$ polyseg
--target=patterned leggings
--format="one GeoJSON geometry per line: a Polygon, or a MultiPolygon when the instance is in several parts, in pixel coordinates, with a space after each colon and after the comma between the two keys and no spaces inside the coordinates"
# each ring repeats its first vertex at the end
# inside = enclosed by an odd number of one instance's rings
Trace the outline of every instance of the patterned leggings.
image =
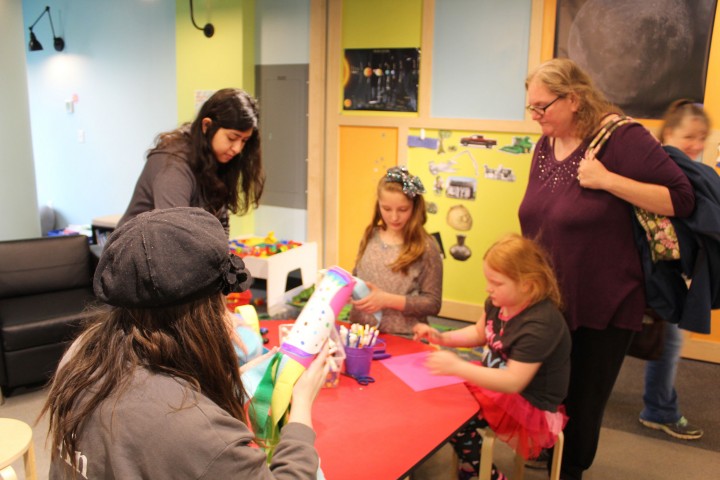
{"type": "MultiPolygon", "coordinates": [[[[479,473],[480,458],[482,443],[482,437],[476,429],[488,427],[488,423],[479,415],[472,420],[449,441],[454,449],[458,457],[459,463],[458,480],[468,480],[478,477],[479,473]]],[[[507,476],[500,472],[493,463],[491,473],[491,480],[507,480],[507,476]]]]}

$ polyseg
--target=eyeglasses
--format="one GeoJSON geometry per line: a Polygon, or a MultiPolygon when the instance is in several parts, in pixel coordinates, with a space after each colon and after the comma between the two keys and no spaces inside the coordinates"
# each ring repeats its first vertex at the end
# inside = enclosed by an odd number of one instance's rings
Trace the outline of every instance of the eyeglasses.
{"type": "Polygon", "coordinates": [[[546,110],[556,102],[562,98],[565,98],[561,96],[558,96],[558,97],[549,103],[544,106],[538,106],[530,105],[526,106],[526,110],[531,113],[535,113],[543,117],[546,111],[546,110]]]}

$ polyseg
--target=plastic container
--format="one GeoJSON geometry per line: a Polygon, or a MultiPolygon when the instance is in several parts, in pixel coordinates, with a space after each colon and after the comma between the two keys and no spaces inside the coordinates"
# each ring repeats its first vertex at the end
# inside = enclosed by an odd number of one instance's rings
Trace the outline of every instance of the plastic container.
{"type": "Polygon", "coordinates": [[[346,355],[345,366],[345,373],[354,377],[359,377],[368,376],[369,374],[373,358],[374,347],[367,346],[369,347],[358,348],[348,347],[345,350],[346,355]]]}
{"type": "Polygon", "coordinates": [[[232,312],[236,312],[237,307],[250,304],[252,297],[252,293],[249,289],[243,292],[236,292],[228,294],[226,298],[226,302],[228,309],[232,312]]]}
{"type": "MultiPolygon", "coordinates": [[[[330,357],[330,369],[322,388],[335,388],[339,383],[340,377],[346,358],[346,353],[338,334],[337,330],[333,328],[330,335],[330,345],[331,351],[334,350],[330,357]]],[[[284,339],[293,327],[293,324],[281,324],[279,327],[279,342],[281,345],[284,339]]]]}

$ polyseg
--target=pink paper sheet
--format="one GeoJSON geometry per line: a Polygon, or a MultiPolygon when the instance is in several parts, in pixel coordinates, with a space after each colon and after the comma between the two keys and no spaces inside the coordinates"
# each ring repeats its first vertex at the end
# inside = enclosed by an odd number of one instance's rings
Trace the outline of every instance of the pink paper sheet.
{"type": "Polygon", "coordinates": [[[420,391],[464,382],[463,379],[454,376],[436,375],[432,375],[424,365],[427,357],[430,351],[395,356],[381,361],[383,365],[398,377],[411,388],[415,391],[420,391]]]}

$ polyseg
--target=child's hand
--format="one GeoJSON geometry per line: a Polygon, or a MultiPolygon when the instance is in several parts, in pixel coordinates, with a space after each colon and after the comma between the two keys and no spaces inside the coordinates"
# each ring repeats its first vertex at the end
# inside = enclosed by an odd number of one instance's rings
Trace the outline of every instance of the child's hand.
{"type": "Polygon", "coordinates": [[[417,323],[413,328],[413,340],[419,341],[425,339],[431,343],[440,344],[441,342],[441,333],[435,329],[426,324],[422,323],[417,323]]]}
{"type": "Polygon", "coordinates": [[[435,352],[430,353],[425,364],[430,371],[431,374],[436,375],[456,375],[456,368],[466,361],[463,360],[453,352],[446,350],[440,350],[435,352]]]}
{"type": "Polygon", "coordinates": [[[299,378],[293,389],[293,406],[297,402],[303,401],[312,404],[321,388],[329,371],[330,366],[328,362],[330,348],[328,342],[326,342],[316,357],[310,365],[299,378]]]}
{"type": "Polygon", "coordinates": [[[370,282],[365,282],[371,292],[368,295],[360,299],[351,301],[352,305],[360,311],[368,314],[372,314],[385,308],[385,297],[386,293],[370,282]]]}
{"type": "Polygon", "coordinates": [[[329,369],[328,357],[329,353],[329,346],[327,342],[310,365],[302,374],[297,381],[293,389],[292,398],[292,408],[290,409],[289,422],[295,422],[302,423],[312,428],[312,406],[327,376],[329,369]]]}

